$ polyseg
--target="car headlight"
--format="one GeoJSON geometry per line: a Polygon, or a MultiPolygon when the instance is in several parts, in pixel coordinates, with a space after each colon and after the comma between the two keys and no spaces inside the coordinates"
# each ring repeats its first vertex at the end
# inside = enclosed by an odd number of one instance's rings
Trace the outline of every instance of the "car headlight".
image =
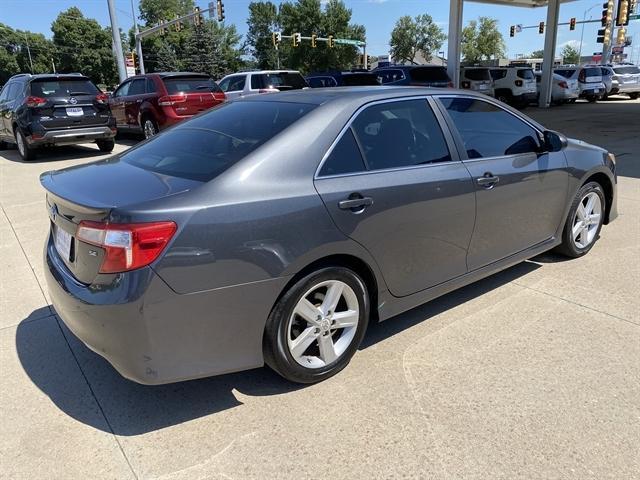
{"type": "Polygon", "coordinates": [[[612,153],[608,153],[607,156],[610,161],[615,165],[616,163],[616,159],[614,154],[612,153]]]}

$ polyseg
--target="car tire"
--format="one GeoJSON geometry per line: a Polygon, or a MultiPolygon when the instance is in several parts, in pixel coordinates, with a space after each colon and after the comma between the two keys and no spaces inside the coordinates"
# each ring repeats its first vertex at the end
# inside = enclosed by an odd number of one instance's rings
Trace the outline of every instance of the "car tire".
{"type": "Polygon", "coordinates": [[[152,117],[147,115],[148,116],[143,117],[141,123],[142,128],[145,139],[148,139],[156,135],[159,131],[157,123],[152,117]]]}
{"type": "Polygon", "coordinates": [[[496,93],[496,97],[495,97],[497,100],[510,105],[512,101],[512,97],[511,94],[506,91],[498,91],[500,92],[496,93]]]}
{"type": "Polygon", "coordinates": [[[586,98],[589,103],[595,103],[598,99],[598,97],[593,95],[589,95],[591,96],[587,96],[586,98]]]}
{"type": "Polygon", "coordinates": [[[25,137],[23,133],[18,129],[16,129],[15,138],[16,136],[16,145],[19,153],[23,161],[33,161],[36,157],[36,152],[35,148],[29,146],[25,137]]]}
{"type": "Polygon", "coordinates": [[[627,94],[629,95],[630,99],[635,100],[639,98],[640,97],[640,93],[636,92],[632,93],[627,94]]]}
{"type": "Polygon", "coordinates": [[[264,360],[272,369],[289,381],[306,384],[314,383],[327,379],[340,371],[347,365],[359,346],[366,331],[369,318],[369,298],[365,284],[358,274],[349,269],[332,265],[313,272],[303,277],[285,291],[272,310],[267,320],[263,342],[264,360]]]}
{"type": "Polygon", "coordinates": [[[104,139],[102,140],[97,140],[96,142],[98,147],[100,151],[105,153],[109,153],[113,151],[115,145],[115,141],[112,139],[104,139]]]}
{"type": "Polygon", "coordinates": [[[555,250],[564,255],[573,258],[578,258],[589,252],[599,237],[606,210],[606,202],[602,186],[596,182],[589,182],[579,189],[573,201],[566,221],[562,236],[562,244],[555,250]]]}
{"type": "Polygon", "coordinates": [[[0,150],[6,150],[8,148],[8,144],[4,141],[0,140],[0,150]]]}

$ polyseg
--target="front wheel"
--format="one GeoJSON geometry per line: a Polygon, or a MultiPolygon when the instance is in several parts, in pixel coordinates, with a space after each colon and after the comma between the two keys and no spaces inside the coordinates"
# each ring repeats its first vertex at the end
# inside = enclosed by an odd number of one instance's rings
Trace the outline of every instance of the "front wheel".
{"type": "Polygon", "coordinates": [[[639,98],[640,94],[639,92],[633,92],[635,93],[630,93],[628,94],[630,98],[630,99],[635,100],[639,98]]]}
{"type": "Polygon", "coordinates": [[[597,101],[598,97],[593,95],[589,95],[591,96],[587,96],[586,98],[589,103],[595,103],[597,101]]]}
{"type": "Polygon", "coordinates": [[[149,117],[145,117],[143,121],[143,131],[145,139],[149,139],[157,134],[159,130],[156,123],[153,119],[149,117]]]}
{"type": "Polygon", "coordinates": [[[352,270],[341,267],[327,267],[309,274],[290,287],[276,304],[267,321],[264,339],[264,355],[266,363],[274,370],[290,381],[301,383],[314,383],[324,380],[337,373],[347,365],[359,346],[367,328],[369,313],[369,303],[367,289],[361,278],[352,270]]]}
{"type": "Polygon", "coordinates": [[[603,223],[605,211],[605,198],[601,185],[596,182],[589,182],[579,190],[573,202],[563,231],[562,244],[557,248],[558,252],[570,257],[575,258],[582,256],[589,252],[597,240],[603,223]]]}

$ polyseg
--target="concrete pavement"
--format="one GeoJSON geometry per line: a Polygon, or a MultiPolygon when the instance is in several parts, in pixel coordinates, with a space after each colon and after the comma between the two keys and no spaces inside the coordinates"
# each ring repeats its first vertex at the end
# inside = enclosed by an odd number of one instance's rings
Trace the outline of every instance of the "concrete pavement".
{"type": "Polygon", "coordinates": [[[587,257],[569,261],[552,254],[542,255],[372,328],[347,370],[326,382],[302,388],[284,381],[265,369],[158,387],[139,386],[120,377],[104,360],[84,347],[63,325],[50,307],[42,274],[41,251],[47,229],[44,196],[38,182],[39,172],[103,158],[95,146],[67,147],[30,165],[19,161],[16,150],[0,151],[0,381],[0,477],[13,479],[52,478],[176,479],[375,478],[509,478],[632,479],[640,477],[640,300],[637,291],[640,279],[640,102],[621,101],[592,105],[583,103],[542,111],[532,109],[525,112],[547,126],[611,149],[619,155],[619,218],[602,232],[600,240],[587,257]]]}

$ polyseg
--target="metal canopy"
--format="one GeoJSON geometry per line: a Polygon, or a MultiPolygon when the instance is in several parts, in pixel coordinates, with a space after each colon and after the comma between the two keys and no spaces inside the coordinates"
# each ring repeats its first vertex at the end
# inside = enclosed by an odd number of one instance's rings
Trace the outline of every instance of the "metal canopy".
{"type": "MultiPolygon", "coordinates": [[[[527,7],[531,8],[542,7],[548,5],[549,1],[547,0],[467,0],[476,3],[483,3],[499,5],[519,7],[527,7]]],[[[576,0],[560,0],[560,3],[568,3],[572,1],[578,1],[576,0]]]]}

